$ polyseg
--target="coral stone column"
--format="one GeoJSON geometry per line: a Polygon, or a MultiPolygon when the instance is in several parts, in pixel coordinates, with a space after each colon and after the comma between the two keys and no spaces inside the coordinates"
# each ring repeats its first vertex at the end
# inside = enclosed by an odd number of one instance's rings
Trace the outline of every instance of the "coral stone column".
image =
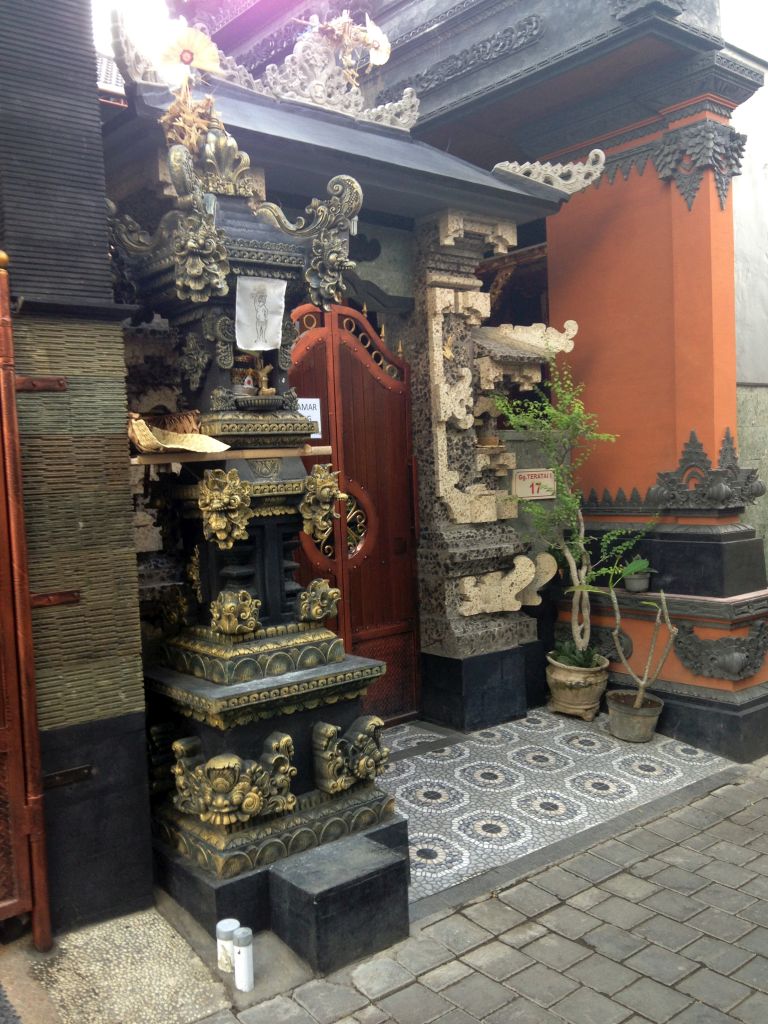
{"type": "MultiPolygon", "coordinates": [[[[606,170],[599,184],[577,195],[547,224],[550,318],[573,317],[580,323],[579,341],[569,359],[576,378],[585,383],[584,403],[599,416],[600,429],[619,435],[615,444],[601,445],[581,471],[588,525],[592,532],[645,525],[649,532],[637,545],[656,571],[651,589],[665,589],[679,634],[655,690],[667,703],[659,729],[684,740],[746,761],[767,751],[768,711],[762,692],[768,684],[768,594],[762,545],[751,528],[739,522],[742,511],[766,491],[753,469],[739,465],[736,441],[736,376],[733,230],[730,181],[738,171],[745,140],[728,125],[729,100],[704,93],[658,109],[658,115],[548,157],[569,159],[597,145],[607,151],[606,170]]],[[[621,594],[623,629],[636,669],[644,663],[651,636],[647,595],[621,594]]],[[[598,597],[593,611],[597,637],[614,623],[609,605],[598,597]]],[[[613,682],[623,684],[621,665],[613,662],[613,682]]]]}

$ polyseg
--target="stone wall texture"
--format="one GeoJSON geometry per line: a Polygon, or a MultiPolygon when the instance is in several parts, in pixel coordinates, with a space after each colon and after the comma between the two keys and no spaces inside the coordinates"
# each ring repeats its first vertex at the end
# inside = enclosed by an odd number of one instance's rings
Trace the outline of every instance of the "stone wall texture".
{"type": "MultiPolygon", "coordinates": [[[[759,478],[764,481],[768,481],[768,444],[766,440],[768,436],[768,386],[754,386],[738,385],[737,390],[738,416],[738,443],[741,466],[757,468],[759,478]]],[[[747,506],[741,520],[756,529],[766,545],[766,552],[768,556],[768,496],[763,496],[755,504],[747,506]]]]}
{"type": "Polygon", "coordinates": [[[45,730],[144,710],[140,649],[136,561],[125,417],[125,371],[122,333],[119,324],[77,317],[47,317],[22,314],[13,320],[17,373],[25,375],[61,375],[67,378],[66,392],[17,394],[21,438],[25,509],[30,565],[30,586],[33,594],[79,590],[80,603],[34,609],[33,622],[40,727],[45,730]]]}

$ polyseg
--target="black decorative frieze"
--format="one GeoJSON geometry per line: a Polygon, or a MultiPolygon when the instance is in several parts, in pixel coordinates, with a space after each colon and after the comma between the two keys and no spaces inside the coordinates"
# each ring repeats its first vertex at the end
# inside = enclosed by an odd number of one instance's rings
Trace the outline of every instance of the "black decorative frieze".
{"type": "Polygon", "coordinates": [[[404,79],[381,92],[377,98],[378,103],[392,102],[402,97],[403,90],[410,87],[420,94],[442,86],[456,78],[470,73],[499,59],[535,43],[542,37],[546,20],[538,15],[530,15],[459,52],[436,63],[422,72],[404,79]]]}
{"type": "Polygon", "coordinates": [[[718,458],[718,466],[714,468],[694,430],[684,446],[678,466],[674,471],[658,473],[656,482],[643,499],[637,489],[633,488],[628,498],[621,487],[614,496],[606,489],[601,500],[594,489],[589,493],[584,506],[585,512],[623,512],[676,511],[680,512],[722,510],[737,512],[766,493],[766,485],[758,478],[756,469],[740,468],[733,436],[727,427],[718,458]]]}
{"type": "Polygon", "coordinates": [[[725,207],[730,183],[733,177],[740,174],[741,162],[747,137],[728,126],[707,120],[685,126],[665,133],[653,158],[654,164],[661,180],[673,180],[691,210],[706,169],[714,171],[716,187],[721,207],[725,207]]]}
{"type": "MultiPolygon", "coordinates": [[[[690,209],[699,191],[706,169],[714,171],[716,187],[721,207],[725,207],[731,180],[739,174],[746,140],[746,136],[719,122],[705,120],[676,129],[666,131],[660,140],[644,143],[631,149],[607,155],[605,175],[611,184],[619,171],[626,180],[634,167],[641,176],[645,172],[648,162],[652,161],[660,178],[666,181],[673,181],[690,209]]],[[[611,144],[617,144],[622,139],[613,139],[611,144]]]]}
{"type": "Polygon", "coordinates": [[[740,681],[755,675],[759,671],[768,650],[768,622],[762,621],[754,624],[746,637],[727,637],[713,640],[703,639],[696,635],[691,625],[681,624],[674,642],[675,653],[684,666],[696,675],[714,678],[740,681]]]}

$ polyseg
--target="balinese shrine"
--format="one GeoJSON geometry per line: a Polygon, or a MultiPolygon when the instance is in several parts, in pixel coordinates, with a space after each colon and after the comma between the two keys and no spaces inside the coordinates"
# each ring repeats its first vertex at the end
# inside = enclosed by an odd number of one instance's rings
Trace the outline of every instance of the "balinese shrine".
{"type": "MultiPolygon", "coordinates": [[[[389,759],[383,727],[417,717],[464,733],[521,717],[546,700],[544,666],[562,599],[552,555],[532,549],[519,525],[518,471],[542,467],[539,446],[500,429],[494,395],[529,395],[554,355],[566,357],[602,427],[620,439],[583,468],[584,513],[593,534],[628,524],[648,529],[641,543],[680,632],[656,689],[666,700],[661,732],[742,762],[766,753],[768,594],[763,543],[740,516],[766,489],[738,451],[731,191],[744,146],[728,115],[761,85],[761,75],[724,48],[715,0],[569,0],[566,13],[549,0],[425,5],[372,0],[368,10],[392,42],[339,5],[175,3],[192,26],[162,58],[147,56],[119,18],[114,23],[114,65],[94,60],[86,0],[18,1],[0,45],[0,79],[8,112],[0,128],[0,237],[9,257],[3,324],[3,513],[23,485],[24,519],[0,519],[0,548],[13,564],[2,609],[4,728],[0,840],[9,850],[0,911],[34,911],[39,945],[45,945],[47,903],[59,929],[151,904],[153,878],[210,930],[221,916],[273,931],[321,972],[407,935],[408,824],[379,780],[389,759]],[[359,73],[359,49],[367,49],[372,73],[359,73]]],[[[625,648],[642,661],[651,631],[643,598],[621,594],[625,648]]],[[[596,623],[610,651],[610,608],[597,600],[596,623]]]]}

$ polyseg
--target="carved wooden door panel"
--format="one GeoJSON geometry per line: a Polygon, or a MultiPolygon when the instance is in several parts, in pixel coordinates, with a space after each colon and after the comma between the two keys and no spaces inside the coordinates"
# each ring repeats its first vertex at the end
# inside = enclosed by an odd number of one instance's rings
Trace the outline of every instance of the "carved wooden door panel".
{"type": "MultiPolygon", "coordinates": [[[[342,592],[337,628],[350,654],[385,660],[388,672],[369,697],[370,708],[390,721],[415,715],[418,705],[418,662],[415,513],[408,366],[387,348],[363,315],[349,307],[335,306],[327,313],[309,305],[297,308],[292,315],[302,331],[292,353],[291,382],[301,397],[320,398],[321,444],[331,444],[333,470],[339,472],[339,489],[346,494],[332,537],[319,546],[302,533],[299,578],[303,584],[318,576],[330,579],[342,592]]],[[[307,465],[328,459],[307,459],[307,465]]]]}

